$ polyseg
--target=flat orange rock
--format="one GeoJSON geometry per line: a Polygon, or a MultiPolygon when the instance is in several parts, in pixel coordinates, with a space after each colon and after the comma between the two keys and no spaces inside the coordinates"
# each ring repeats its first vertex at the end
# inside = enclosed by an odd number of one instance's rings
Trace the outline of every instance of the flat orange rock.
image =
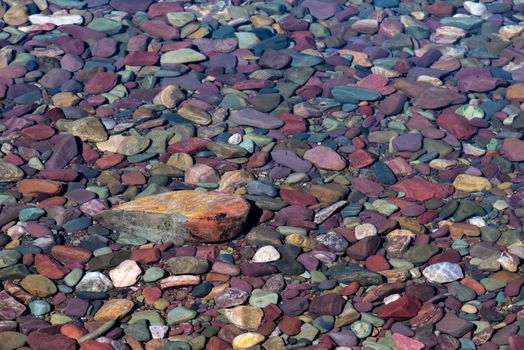
{"type": "Polygon", "coordinates": [[[250,207],[248,203],[240,196],[226,193],[188,190],[171,192],[141,198],[120,205],[96,215],[96,219],[103,224],[120,232],[126,232],[153,241],[171,241],[178,245],[190,242],[217,242],[229,240],[238,235],[244,228],[250,207]]]}

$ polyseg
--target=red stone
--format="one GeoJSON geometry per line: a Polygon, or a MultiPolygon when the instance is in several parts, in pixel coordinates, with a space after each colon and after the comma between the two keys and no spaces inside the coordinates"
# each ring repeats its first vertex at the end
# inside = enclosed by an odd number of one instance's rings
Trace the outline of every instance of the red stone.
{"type": "Polygon", "coordinates": [[[424,348],[425,344],[415,339],[411,338],[408,337],[398,333],[394,333],[392,336],[392,339],[397,349],[408,350],[420,350],[424,348]]]}
{"type": "Polygon", "coordinates": [[[192,137],[175,143],[170,145],[167,150],[170,154],[177,153],[183,153],[194,154],[201,151],[205,150],[208,142],[208,140],[196,137],[192,137]]]}
{"type": "Polygon", "coordinates": [[[124,172],[121,177],[121,180],[123,184],[132,185],[142,185],[146,183],[146,179],[144,175],[141,173],[137,171],[134,171],[130,172],[124,172]]]}
{"type": "Polygon", "coordinates": [[[97,342],[96,340],[90,340],[83,342],[81,345],[81,349],[84,350],[114,350],[114,348],[108,343],[97,342]]]}
{"type": "Polygon", "coordinates": [[[28,339],[28,343],[32,350],[76,350],[76,342],[73,340],[61,334],[50,334],[36,331],[29,334],[28,339]]]}
{"type": "Polygon", "coordinates": [[[363,149],[359,149],[349,155],[349,160],[352,167],[357,168],[364,168],[372,164],[375,160],[373,156],[369,153],[363,149]]]}
{"type": "Polygon", "coordinates": [[[296,317],[284,316],[282,320],[279,322],[279,326],[283,333],[287,335],[292,336],[298,334],[300,331],[300,327],[302,323],[302,321],[296,317]]]}
{"type": "Polygon", "coordinates": [[[146,66],[155,65],[157,62],[159,57],[157,53],[154,52],[136,51],[134,52],[130,52],[124,59],[124,64],[131,66],[146,66]]]}
{"type": "Polygon", "coordinates": [[[39,174],[43,177],[50,180],[61,181],[68,182],[73,181],[78,177],[78,173],[75,171],[71,169],[42,169],[39,174]]]}
{"type": "Polygon", "coordinates": [[[156,248],[146,248],[144,249],[136,249],[131,252],[131,260],[144,264],[149,264],[154,263],[160,260],[161,255],[159,250],[156,248]]]}
{"type": "Polygon", "coordinates": [[[388,270],[390,266],[389,265],[388,261],[382,256],[378,255],[375,255],[368,257],[365,261],[366,268],[372,271],[377,271],[388,270]]]}
{"type": "Polygon", "coordinates": [[[33,140],[38,140],[36,141],[47,139],[51,137],[56,133],[55,129],[49,126],[45,125],[36,125],[25,128],[21,132],[21,134],[33,140]]]}
{"type": "Polygon", "coordinates": [[[383,318],[392,318],[396,320],[405,320],[416,316],[421,306],[421,304],[419,300],[411,296],[403,296],[398,299],[385,305],[378,313],[378,317],[383,318]]]}
{"type": "Polygon", "coordinates": [[[113,167],[123,161],[125,158],[122,154],[113,153],[105,156],[99,159],[94,164],[102,170],[105,170],[113,167]]]}
{"type": "Polygon", "coordinates": [[[70,246],[60,245],[56,245],[51,248],[51,253],[52,257],[60,262],[65,265],[77,263],[84,264],[91,259],[92,253],[90,250],[83,248],[70,246]]]}
{"type": "Polygon", "coordinates": [[[118,76],[116,73],[108,72],[98,72],[89,80],[84,89],[86,93],[93,94],[99,94],[107,92],[117,85],[118,76]]]}
{"type": "Polygon", "coordinates": [[[421,177],[414,177],[409,179],[405,179],[392,186],[393,190],[400,192],[404,192],[407,198],[414,199],[420,201],[424,201],[435,198],[440,199],[447,197],[451,192],[449,186],[444,185],[430,182],[426,180],[421,177]]]}
{"type": "Polygon", "coordinates": [[[210,338],[206,345],[206,350],[224,350],[231,349],[231,344],[215,336],[210,338]]]}
{"type": "Polygon", "coordinates": [[[319,201],[312,195],[306,192],[298,190],[284,188],[280,188],[280,196],[283,201],[291,205],[300,205],[307,206],[315,204],[319,201]]]}
{"type": "Polygon", "coordinates": [[[63,278],[69,271],[69,269],[65,268],[48,256],[43,254],[39,254],[35,256],[35,261],[34,261],[36,269],[38,273],[47,277],[51,279],[58,280],[63,278]]]}
{"type": "Polygon", "coordinates": [[[440,1],[425,7],[424,10],[426,12],[433,15],[443,17],[451,16],[453,14],[453,10],[454,8],[452,4],[444,1],[440,1]]]}
{"type": "Polygon", "coordinates": [[[297,31],[293,32],[292,37],[295,42],[295,49],[299,51],[305,50],[308,49],[315,49],[316,47],[315,41],[312,33],[308,31],[297,31]]]}
{"type": "Polygon", "coordinates": [[[524,142],[516,138],[508,138],[504,140],[503,145],[501,149],[501,153],[508,159],[514,162],[524,162],[524,142]]]}
{"type": "Polygon", "coordinates": [[[157,3],[153,3],[148,9],[148,15],[150,18],[161,17],[167,14],[167,13],[176,12],[181,12],[184,10],[183,9],[179,4],[171,2],[161,2],[157,3]]]}
{"type": "Polygon", "coordinates": [[[60,333],[68,337],[69,338],[76,340],[88,333],[84,328],[79,326],[79,325],[72,323],[67,323],[69,324],[64,324],[60,329],[60,333]]]}
{"type": "Polygon", "coordinates": [[[273,82],[269,80],[243,80],[245,81],[238,82],[233,85],[234,90],[235,89],[242,90],[250,90],[255,89],[270,88],[274,86],[273,82]]]}
{"type": "Polygon", "coordinates": [[[285,124],[278,130],[287,135],[303,132],[307,131],[307,124],[305,119],[301,117],[294,114],[288,113],[282,113],[279,117],[285,124]]]}
{"type": "Polygon", "coordinates": [[[466,119],[459,115],[451,111],[444,111],[437,119],[437,124],[442,128],[446,130],[458,139],[461,140],[467,140],[477,133],[478,129],[470,124],[466,119]]]}
{"type": "Polygon", "coordinates": [[[180,34],[179,30],[163,22],[157,21],[145,21],[140,23],[140,29],[149,34],[153,36],[161,38],[165,40],[169,40],[178,39],[180,34]]]}
{"type": "Polygon", "coordinates": [[[264,151],[260,151],[253,153],[249,158],[247,165],[248,168],[251,169],[258,168],[264,166],[267,162],[269,158],[269,153],[264,151]]]}
{"type": "Polygon", "coordinates": [[[157,287],[147,287],[143,289],[142,294],[144,298],[145,303],[149,305],[151,305],[162,296],[162,290],[157,287]]]}

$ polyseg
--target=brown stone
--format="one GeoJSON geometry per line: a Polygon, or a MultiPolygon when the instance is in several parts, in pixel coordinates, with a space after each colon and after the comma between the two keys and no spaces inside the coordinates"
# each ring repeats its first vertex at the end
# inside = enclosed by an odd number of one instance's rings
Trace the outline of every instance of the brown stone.
{"type": "Polygon", "coordinates": [[[58,193],[61,189],[62,185],[59,183],[54,181],[35,179],[26,179],[22,180],[18,186],[18,191],[25,196],[30,197],[39,194],[46,194],[53,195],[58,193]]]}
{"type": "Polygon", "coordinates": [[[190,242],[216,242],[228,240],[236,236],[242,231],[249,212],[250,206],[244,199],[236,195],[216,192],[194,191],[189,190],[164,193],[152,196],[144,197],[118,206],[110,210],[105,211],[97,215],[96,219],[103,224],[115,229],[130,233],[154,241],[158,240],[169,241],[179,244],[190,242]]]}

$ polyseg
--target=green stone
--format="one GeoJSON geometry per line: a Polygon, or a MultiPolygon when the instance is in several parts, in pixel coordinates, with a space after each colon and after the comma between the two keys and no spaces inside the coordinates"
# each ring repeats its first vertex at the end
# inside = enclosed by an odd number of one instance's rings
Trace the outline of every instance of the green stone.
{"type": "Polygon", "coordinates": [[[79,268],[75,268],[64,277],[64,282],[67,286],[72,287],[74,287],[81,279],[83,275],[83,270],[79,268]]]}
{"type": "Polygon", "coordinates": [[[460,284],[456,284],[454,294],[461,302],[465,302],[473,300],[476,298],[476,293],[470,288],[466,286],[460,284]]]}
{"type": "Polygon", "coordinates": [[[506,282],[492,278],[484,278],[480,280],[480,282],[488,292],[494,291],[505,287],[506,286],[506,282]]]}
{"type": "Polygon", "coordinates": [[[404,253],[404,258],[409,261],[413,263],[418,265],[426,263],[432,256],[438,253],[439,249],[438,247],[432,244],[428,244],[422,245],[415,246],[404,253]]]}
{"type": "Polygon", "coordinates": [[[379,212],[387,216],[389,216],[398,210],[398,206],[389,202],[385,200],[380,199],[378,200],[377,200],[372,203],[372,207],[379,212]]]}
{"type": "Polygon", "coordinates": [[[124,333],[129,336],[130,336],[136,340],[141,341],[147,341],[151,340],[151,334],[148,327],[148,319],[140,319],[133,323],[129,324],[124,327],[124,333]]]}
{"type": "Polygon", "coordinates": [[[272,292],[266,291],[260,289],[256,289],[252,291],[251,296],[249,299],[249,305],[256,307],[263,308],[271,304],[277,304],[279,298],[278,294],[272,292]]]}
{"type": "Polygon", "coordinates": [[[101,17],[97,17],[99,18],[96,18],[87,25],[87,28],[101,32],[111,35],[116,34],[122,29],[122,24],[121,24],[117,22],[106,18],[101,17]]]}
{"type": "Polygon", "coordinates": [[[191,310],[180,306],[171,310],[167,315],[167,324],[170,325],[174,325],[182,322],[186,322],[191,320],[193,319],[197,316],[197,312],[193,310],[191,310]]]}
{"type": "Polygon", "coordinates": [[[157,311],[151,310],[145,310],[143,311],[138,311],[132,314],[130,321],[127,323],[131,324],[140,320],[144,319],[149,321],[150,325],[164,325],[164,321],[163,319],[157,311]]]}
{"type": "Polygon", "coordinates": [[[317,336],[319,332],[317,328],[310,324],[306,323],[303,323],[301,327],[299,334],[298,334],[292,337],[295,338],[299,340],[301,339],[305,339],[309,341],[313,341],[317,336]]]}
{"type": "Polygon", "coordinates": [[[167,13],[166,16],[167,21],[173,26],[176,27],[182,27],[189,23],[195,21],[197,16],[193,13],[189,12],[176,12],[174,13],[167,13]]]}
{"type": "Polygon", "coordinates": [[[367,322],[363,321],[357,321],[353,323],[352,323],[350,327],[357,337],[361,339],[367,338],[371,333],[373,328],[371,324],[367,322]]]}
{"type": "Polygon", "coordinates": [[[21,333],[16,332],[12,331],[2,331],[0,334],[0,350],[14,350],[22,347],[26,344],[27,340],[27,336],[21,333]]]}
{"type": "Polygon", "coordinates": [[[199,62],[205,60],[207,57],[201,53],[192,49],[186,48],[172,51],[165,53],[161,56],[160,63],[163,64],[182,64],[186,63],[199,62]]]}
{"type": "Polygon", "coordinates": [[[341,265],[337,265],[328,269],[325,275],[332,277],[339,282],[346,283],[357,282],[364,286],[375,285],[383,283],[383,277],[379,274],[364,268],[356,264],[348,264],[347,266],[341,265]]]}

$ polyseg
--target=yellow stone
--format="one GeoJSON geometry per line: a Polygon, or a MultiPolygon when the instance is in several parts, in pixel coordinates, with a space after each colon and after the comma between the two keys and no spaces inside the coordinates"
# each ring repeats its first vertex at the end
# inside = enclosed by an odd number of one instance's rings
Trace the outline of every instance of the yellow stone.
{"type": "Polygon", "coordinates": [[[258,28],[266,26],[271,26],[274,22],[274,20],[270,17],[262,15],[254,15],[250,17],[250,20],[255,28],[258,28]]]}
{"type": "Polygon", "coordinates": [[[492,186],[488,179],[482,177],[464,174],[460,174],[454,179],[453,186],[458,190],[466,192],[477,192],[491,189],[492,186]]]}
{"type": "Polygon", "coordinates": [[[252,332],[248,332],[248,333],[241,334],[237,336],[233,339],[232,346],[233,344],[233,349],[238,350],[242,350],[250,348],[264,341],[265,337],[261,334],[252,332]]]}
{"type": "Polygon", "coordinates": [[[79,137],[82,141],[101,142],[107,140],[108,136],[106,131],[104,127],[98,118],[92,117],[87,117],[72,121],[70,120],[61,119],[56,122],[56,126],[62,131],[66,131],[75,136],[79,137]]]}
{"type": "Polygon", "coordinates": [[[314,248],[315,244],[315,243],[310,237],[295,233],[294,234],[288,235],[285,240],[287,245],[288,244],[298,246],[304,249],[308,249],[310,250],[314,248]]]}
{"type": "Polygon", "coordinates": [[[42,275],[36,274],[26,276],[21,282],[20,286],[32,295],[39,297],[45,298],[53,295],[57,293],[57,288],[53,281],[46,277],[42,275]]]}
{"type": "Polygon", "coordinates": [[[97,220],[111,227],[125,231],[150,240],[160,240],[171,241],[177,244],[183,244],[191,241],[210,242],[217,242],[231,239],[242,231],[249,212],[250,206],[242,197],[226,193],[188,190],[164,193],[140,198],[135,200],[115,207],[111,210],[105,211],[97,215],[97,220]]]}
{"type": "Polygon", "coordinates": [[[464,313],[474,314],[478,311],[476,307],[473,305],[469,304],[465,304],[461,309],[461,311],[466,312],[464,313]]]}
{"type": "Polygon", "coordinates": [[[52,97],[52,101],[54,106],[60,108],[64,108],[71,107],[76,105],[80,102],[80,98],[78,96],[71,92],[61,92],[56,94],[52,97]]]}
{"type": "Polygon", "coordinates": [[[226,309],[223,311],[224,315],[228,321],[237,327],[246,330],[250,331],[254,331],[258,329],[261,323],[263,316],[263,312],[260,308],[256,307],[248,306],[238,306],[230,309],[226,309]]]}
{"type": "Polygon", "coordinates": [[[153,307],[158,310],[165,310],[169,306],[169,302],[168,300],[164,298],[161,298],[153,302],[153,307]]]}
{"type": "Polygon", "coordinates": [[[524,83],[517,83],[508,87],[506,91],[506,97],[508,100],[517,101],[524,101],[524,83]]]}
{"type": "Polygon", "coordinates": [[[100,321],[104,322],[106,321],[117,320],[124,316],[134,307],[134,303],[132,301],[125,299],[112,299],[105,302],[95,315],[94,318],[95,321],[100,321]]]}
{"type": "Polygon", "coordinates": [[[495,279],[508,283],[513,282],[521,279],[522,277],[520,274],[507,271],[502,270],[504,271],[499,271],[492,274],[487,277],[495,279]]]}
{"type": "Polygon", "coordinates": [[[28,18],[27,14],[27,10],[25,6],[13,6],[5,13],[3,18],[6,23],[13,26],[18,26],[23,24],[27,22],[28,18]]]}

